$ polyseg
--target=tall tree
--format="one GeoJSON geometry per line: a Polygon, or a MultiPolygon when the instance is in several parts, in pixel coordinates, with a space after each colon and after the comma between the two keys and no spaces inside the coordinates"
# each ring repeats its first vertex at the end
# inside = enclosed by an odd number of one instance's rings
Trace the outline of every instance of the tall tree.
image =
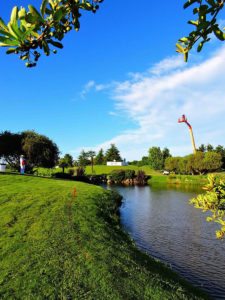
{"type": "Polygon", "coordinates": [[[205,153],[204,158],[204,162],[207,172],[212,172],[216,171],[220,169],[222,165],[222,157],[220,153],[212,152],[209,151],[205,153]]]}
{"type": "Polygon", "coordinates": [[[24,152],[30,166],[33,167],[42,167],[51,168],[55,166],[58,160],[59,150],[56,144],[51,140],[47,137],[43,135],[41,135],[33,131],[26,131],[22,133],[23,138],[22,139],[22,148],[24,152]]]}
{"type": "Polygon", "coordinates": [[[72,167],[73,165],[73,157],[69,154],[65,154],[64,157],[62,157],[59,161],[59,166],[63,169],[63,173],[64,173],[64,169],[67,167],[72,167]]]}
{"type": "Polygon", "coordinates": [[[164,164],[163,155],[161,150],[160,147],[154,147],[156,146],[149,148],[149,154],[148,161],[149,159],[149,164],[153,169],[158,170],[162,170],[164,166],[164,164]]]}
{"type": "Polygon", "coordinates": [[[179,173],[180,169],[179,167],[180,157],[167,157],[165,161],[165,169],[171,172],[178,173],[179,173]]]}
{"type": "Polygon", "coordinates": [[[90,150],[87,152],[87,156],[90,160],[91,164],[92,175],[93,173],[93,168],[94,162],[94,158],[96,155],[95,151],[90,150]]]}
{"type": "Polygon", "coordinates": [[[7,162],[11,167],[15,168],[19,168],[19,158],[21,154],[25,155],[28,163],[29,167],[54,167],[58,160],[59,151],[57,145],[47,137],[39,134],[33,131],[25,131],[21,133],[13,133],[6,131],[0,134],[0,156],[4,156],[7,162]]]}
{"type": "Polygon", "coordinates": [[[19,168],[19,163],[20,155],[25,154],[22,148],[22,134],[18,133],[12,133],[8,131],[5,131],[0,133],[0,157],[4,157],[7,163],[12,167],[16,169],[19,168]]]}
{"type": "Polygon", "coordinates": [[[88,157],[88,152],[85,152],[83,149],[78,157],[78,165],[82,167],[84,167],[90,164],[89,155],[88,157]]]}
{"type": "Polygon", "coordinates": [[[209,143],[206,147],[206,149],[209,153],[210,152],[214,151],[214,147],[210,144],[209,143]]]}
{"type": "Polygon", "coordinates": [[[143,156],[141,160],[141,161],[138,162],[138,166],[142,166],[149,165],[149,157],[147,156],[143,156]]]}
{"type": "Polygon", "coordinates": [[[169,157],[171,157],[170,150],[169,149],[165,147],[162,151],[163,161],[164,165],[165,164],[165,160],[169,157]]]}
{"type": "Polygon", "coordinates": [[[106,151],[105,158],[106,163],[108,161],[122,161],[122,159],[120,155],[120,151],[118,149],[115,145],[116,144],[111,144],[110,148],[106,151]]]}
{"type": "Polygon", "coordinates": [[[101,148],[95,158],[95,164],[98,165],[103,165],[105,160],[103,149],[101,148]]]}
{"type": "Polygon", "coordinates": [[[219,153],[221,155],[222,159],[222,166],[221,166],[224,170],[225,168],[225,148],[223,146],[219,145],[215,148],[215,152],[219,153]]]}
{"type": "Polygon", "coordinates": [[[205,152],[206,150],[206,146],[203,144],[201,144],[197,150],[198,151],[205,152]]]}

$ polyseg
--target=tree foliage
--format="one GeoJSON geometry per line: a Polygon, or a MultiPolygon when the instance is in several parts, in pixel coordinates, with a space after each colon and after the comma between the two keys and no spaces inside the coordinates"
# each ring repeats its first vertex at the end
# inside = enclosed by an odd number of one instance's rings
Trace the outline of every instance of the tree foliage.
{"type": "Polygon", "coordinates": [[[225,166],[225,148],[221,145],[217,145],[219,146],[214,147],[210,144],[206,145],[202,144],[198,149],[198,151],[207,152],[207,151],[219,153],[221,155],[222,159],[222,166],[221,166],[224,170],[225,166]]]}
{"type": "Polygon", "coordinates": [[[25,131],[21,133],[13,133],[6,131],[0,134],[0,156],[4,156],[4,157],[9,165],[14,168],[19,168],[19,158],[22,153],[27,160],[28,164],[30,168],[37,167],[45,167],[49,168],[54,167],[58,160],[59,151],[57,145],[47,137],[39,134],[33,131],[25,131]]]}
{"type": "Polygon", "coordinates": [[[8,131],[5,131],[0,133],[0,157],[4,157],[7,163],[13,168],[18,168],[19,164],[20,155],[25,154],[22,148],[22,134],[18,133],[12,133],[8,131]]]}
{"type": "Polygon", "coordinates": [[[47,137],[43,135],[41,135],[33,131],[26,131],[21,134],[23,135],[22,142],[22,148],[24,152],[29,164],[32,168],[35,167],[42,167],[51,168],[55,166],[58,160],[59,151],[57,145],[47,137]]]}
{"type": "Polygon", "coordinates": [[[103,149],[100,149],[95,158],[95,164],[98,165],[103,165],[105,161],[105,159],[103,149]]]}
{"type": "Polygon", "coordinates": [[[88,152],[85,152],[83,149],[78,157],[78,166],[83,167],[84,167],[90,164],[90,162],[88,152]]]}
{"type": "Polygon", "coordinates": [[[187,61],[188,59],[188,54],[195,44],[197,44],[197,52],[201,51],[205,43],[209,42],[211,38],[211,34],[215,35],[219,40],[224,41],[225,39],[225,34],[223,28],[220,27],[217,21],[218,15],[224,6],[224,0],[188,0],[184,5],[184,9],[185,9],[191,6],[193,7],[193,14],[196,18],[193,20],[189,20],[188,22],[193,28],[188,36],[180,38],[177,44],[176,43],[177,48],[177,52],[184,54],[184,60],[187,61]]]}
{"type": "Polygon", "coordinates": [[[204,212],[208,211],[212,213],[210,217],[207,217],[206,221],[212,221],[218,223],[220,226],[220,230],[217,230],[216,233],[217,238],[221,239],[224,238],[225,234],[225,182],[222,180],[217,179],[213,175],[209,175],[208,178],[208,184],[203,188],[207,191],[205,192],[207,193],[198,195],[197,197],[190,200],[190,203],[194,205],[194,207],[200,209],[204,212]]]}
{"type": "Polygon", "coordinates": [[[104,0],[95,0],[91,1],[85,0],[43,0],[39,11],[32,5],[28,5],[28,11],[25,7],[18,8],[16,5],[12,10],[10,20],[7,25],[0,17],[0,46],[8,48],[6,52],[8,54],[18,54],[21,60],[26,61],[26,67],[34,67],[39,59],[43,51],[45,55],[49,56],[51,52],[56,53],[55,48],[63,49],[62,41],[66,33],[74,29],[78,31],[80,27],[80,23],[81,11],[90,11],[95,13],[99,7],[98,3],[102,2],[104,0]]]}
{"type": "Polygon", "coordinates": [[[164,148],[162,151],[160,147],[154,147],[156,146],[152,147],[149,150],[148,162],[151,167],[156,170],[162,170],[164,167],[165,162],[166,158],[171,156],[168,148],[164,148]]]}
{"type": "Polygon", "coordinates": [[[165,160],[165,166],[166,170],[176,173],[183,174],[205,174],[207,173],[216,171],[220,169],[222,165],[222,158],[220,154],[220,153],[210,151],[206,152],[197,151],[196,154],[192,154],[184,157],[170,157],[165,160]]]}
{"type": "Polygon", "coordinates": [[[64,169],[67,167],[72,167],[73,165],[73,157],[69,154],[65,154],[64,157],[60,158],[59,163],[58,163],[61,168],[63,169],[63,173],[64,173],[64,169]]]}
{"type": "Polygon", "coordinates": [[[105,155],[105,159],[106,163],[108,161],[122,161],[122,159],[120,155],[120,151],[118,149],[115,145],[116,144],[111,144],[110,148],[106,151],[105,155]]]}

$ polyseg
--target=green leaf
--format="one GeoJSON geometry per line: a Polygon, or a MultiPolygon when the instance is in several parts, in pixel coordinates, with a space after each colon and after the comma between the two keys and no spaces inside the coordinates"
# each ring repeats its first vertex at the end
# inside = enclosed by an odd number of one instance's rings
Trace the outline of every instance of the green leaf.
{"type": "Polygon", "coordinates": [[[55,12],[53,17],[54,21],[59,22],[61,20],[65,13],[65,11],[64,7],[61,7],[55,12]]]}
{"type": "Polygon", "coordinates": [[[3,37],[0,36],[0,46],[19,46],[19,41],[15,39],[13,40],[3,37]]]}
{"type": "Polygon", "coordinates": [[[217,26],[213,28],[213,31],[215,35],[219,40],[224,41],[225,39],[224,33],[217,27],[217,26]]]}
{"type": "Polygon", "coordinates": [[[47,42],[45,41],[43,41],[42,44],[44,51],[47,56],[50,54],[50,50],[47,42]]]}
{"type": "Polygon", "coordinates": [[[206,0],[206,2],[210,4],[210,5],[215,7],[216,5],[215,1],[213,0],[206,0]]]}
{"type": "Polygon", "coordinates": [[[35,19],[40,21],[40,22],[44,23],[45,21],[42,17],[41,15],[34,6],[30,5],[28,5],[29,10],[33,17],[35,17],[35,19]]]}
{"type": "Polygon", "coordinates": [[[183,37],[178,40],[183,43],[188,43],[189,41],[190,40],[186,37],[183,37]]]}
{"type": "Polygon", "coordinates": [[[192,20],[188,21],[188,25],[189,24],[197,26],[199,25],[199,21],[198,20],[194,21],[195,20],[192,20]]]}
{"type": "Polygon", "coordinates": [[[0,29],[5,30],[3,31],[8,31],[7,25],[6,25],[1,17],[0,18],[0,29]]]}
{"type": "Polygon", "coordinates": [[[48,5],[48,0],[43,0],[41,6],[41,8],[40,8],[42,16],[44,17],[46,11],[47,3],[48,5]]]}
{"type": "Polygon", "coordinates": [[[64,46],[60,43],[52,40],[48,40],[47,42],[58,48],[62,49],[63,47],[64,46]]]}
{"type": "Polygon", "coordinates": [[[25,18],[26,14],[26,9],[22,7],[19,11],[18,14],[18,16],[20,20],[25,18]]]}
{"type": "Polygon", "coordinates": [[[18,50],[15,48],[9,48],[6,52],[6,54],[12,54],[16,52],[18,50]]]}
{"type": "Polygon", "coordinates": [[[184,48],[178,43],[176,44],[177,50],[177,52],[182,53],[184,53],[184,48]]]}
{"type": "Polygon", "coordinates": [[[185,9],[191,5],[196,2],[200,2],[197,0],[188,0],[183,6],[184,10],[185,9]]]}
{"type": "Polygon", "coordinates": [[[41,23],[39,22],[39,18],[35,18],[37,17],[35,16],[30,13],[28,13],[25,17],[25,21],[30,24],[37,24],[41,23]]]}
{"type": "Polygon", "coordinates": [[[8,26],[9,32],[17,39],[22,40],[23,36],[23,32],[21,31],[20,30],[18,26],[17,22],[15,23],[9,23],[8,26]]]}
{"type": "Polygon", "coordinates": [[[13,35],[13,38],[18,40],[19,38],[17,34],[16,34],[12,28],[12,24],[10,23],[8,23],[8,29],[11,35],[12,37],[13,35]]]}
{"type": "Polygon", "coordinates": [[[12,23],[16,23],[18,19],[18,7],[16,6],[12,9],[10,21],[12,23]]]}
{"type": "MultiPolygon", "coordinates": [[[[10,34],[11,33],[7,32],[0,30],[0,34],[4,35],[3,36],[3,37],[13,39],[15,39],[15,36],[10,34]]],[[[8,27],[7,28],[8,30],[8,27]]]]}
{"type": "Polygon", "coordinates": [[[201,51],[204,44],[204,42],[200,42],[197,48],[197,52],[200,52],[201,51]]]}

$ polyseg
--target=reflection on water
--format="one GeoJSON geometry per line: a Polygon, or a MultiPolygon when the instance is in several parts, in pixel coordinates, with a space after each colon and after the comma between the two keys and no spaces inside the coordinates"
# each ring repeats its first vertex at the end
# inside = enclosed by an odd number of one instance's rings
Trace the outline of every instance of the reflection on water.
{"type": "Polygon", "coordinates": [[[177,188],[173,187],[158,186],[150,187],[114,187],[123,197],[123,203],[121,209],[121,221],[123,226],[130,234],[140,248],[154,256],[171,265],[171,267],[195,285],[200,287],[205,290],[216,299],[225,299],[225,241],[216,240],[215,236],[216,224],[205,222],[206,215],[189,204],[188,200],[200,192],[198,189],[192,190],[188,187],[177,188]]]}

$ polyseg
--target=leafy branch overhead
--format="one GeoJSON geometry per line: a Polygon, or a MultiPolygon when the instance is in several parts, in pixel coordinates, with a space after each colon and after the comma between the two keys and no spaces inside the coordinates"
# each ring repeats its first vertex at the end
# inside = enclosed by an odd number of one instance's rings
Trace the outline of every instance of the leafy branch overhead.
{"type": "Polygon", "coordinates": [[[220,225],[220,229],[216,231],[216,234],[217,238],[222,239],[225,237],[225,181],[216,179],[213,175],[209,175],[208,178],[208,184],[203,189],[207,192],[206,193],[198,195],[197,197],[190,200],[190,203],[194,205],[194,207],[200,209],[204,212],[211,212],[212,214],[213,215],[207,217],[207,221],[212,221],[220,225]]]}
{"type": "Polygon", "coordinates": [[[28,5],[28,11],[23,6],[19,9],[16,5],[12,11],[9,23],[7,25],[0,17],[0,46],[8,48],[6,52],[8,54],[18,54],[21,60],[25,61],[27,67],[34,67],[39,59],[43,51],[46,56],[56,52],[55,48],[63,49],[62,41],[66,33],[74,29],[78,31],[80,27],[81,10],[90,11],[95,13],[99,7],[99,3],[103,2],[103,0],[94,0],[90,1],[82,0],[43,0],[39,12],[33,5],[28,5]]]}
{"type": "MultiPolygon", "coordinates": [[[[48,56],[51,52],[55,53],[58,51],[54,48],[63,48],[62,41],[66,33],[74,29],[78,31],[80,27],[81,10],[87,11],[96,12],[99,7],[99,3],[103,2],[103,0],[43,0],[39,12],[33,5],[28,5],[28,11],[23,7],[14,7],[12,11],[9,23],[7,25],[0,17],[0,46],[8,48],[6,54],[19,54],[20,59],[26,61],[26,66],[31,67],[35,66],[43,51],[48,56]]],[[[224,0],[188,0],[184,5],[185,9],[193,5],[193,15],[196,16],[195,20],[190,20],[188,23],[192,25],[193,29],[188,36],[180,39],[176,45],[178,53],[183,53],[185,61],[187,61],[189,52],[196,43],[197,45],[197,51],[200,52],[205,43],[209,41],[212,33],[221,41],[225,41],[225,34],[222,27],[221,29],[217,21],[217,16],[224,6],[224,0]]]]}
{"type": "Polygon", "coordinates": [[[196,43],[197,45],[197,52],[200,52],[206,42],[210,41],[211,34],[214,34],[219,40],[224,41],[225,37],[224,28],[220,28],[217,19],[219,12],[223,9],[224,5],[224,0],[217,0],[219,1],[213,0],[188,0],[184,5],[185,10],[188,6],[193,6],[193,13],[196,17],[195,20],[190,20],[188,23],[192,25],[193,29],[188,36],[180,39],[176,45],[177,49],[177,52],[184,54],[184,60],[187,61],[189,52],[196,43]]]}

